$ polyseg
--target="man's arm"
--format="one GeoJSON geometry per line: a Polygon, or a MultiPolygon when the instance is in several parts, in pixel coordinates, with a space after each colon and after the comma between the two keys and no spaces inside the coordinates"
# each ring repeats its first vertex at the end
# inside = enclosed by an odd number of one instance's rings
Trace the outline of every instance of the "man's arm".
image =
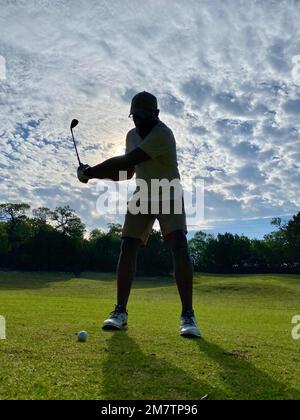
{"type": "Polygon", "coordinates": [[[119,156],[111,158],[98,165],[85,169],[84,174],[90,179],[109,179],[115,181],[119,181],[119,171],[127,171],[127,180],[133,177],[135,170],[134,166],[151,159],[149,155],[138,147],[132,151],[124,155],[119,156]]]}

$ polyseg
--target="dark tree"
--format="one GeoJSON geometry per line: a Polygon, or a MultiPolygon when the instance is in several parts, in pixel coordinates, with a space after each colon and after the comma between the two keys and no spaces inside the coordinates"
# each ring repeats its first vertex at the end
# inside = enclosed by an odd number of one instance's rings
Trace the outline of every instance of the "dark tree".
{"type": "Polygon", "coordinates": [[[81,221],[79,217],[75,213],[75,211],[68,206],[63,207],[57,207],[54,212],[52,212],[51,218],[54,223],[55,229],[65,235],[76,238],[83,238],[85,231],[85,225],[81,221]]]}
{"type": "Polygon", "coordinates": [[[169,275],[171,271],[172,267],[172,258],[171,253],[167,245],[163,239],[161,233],[153,230],[149,238],[146,248],[142,249],[139,254],[137,268],[137,273],[140,275],[169,275]]]}
{"type": "MultiPolygon", "coordinates": [[[[90,232],[89,239],[84,239],[85,227],[81,220],[69,206],[58,207],[53,211],[44,207],[33,210],[33,217],[28,216],[30,208],[29,204],[8,203],[0,205],[0,268],[57,271],[72,271],[77,274],[84,270],[93,270],[111,272],[116,270],[122,238],[122,226],[118,224],[109,224],[107,232],[97,229],[90,232]]],[[[214,236],[201,231],[197,232],[189,242],[190,252],[194,263],[195,271],[226,273],[263,272],[269,272],[300,273],[300,212],[287,223],[283,223],[280,218],[272,219],[272,225],[277,229],[262,240],[251,240],[244,236],[234,235],[230,233],[214,236]]],[[[146,248],[141,249],[138,260],[138,274],[146,275],[170,275],[172,268],[172,257],[168,246],[163,239],[160,232],[152,231],[146,248]]]]}
{"type": "Polygon", "coordinates": [[[25,223],[27,220],[26,214],[30,208],[29,204],[23,203],[6,203],[4,204],[0,204],[0,220],[3,220],[7,222],[7,228],[9,245],[8,258],[8,263],[13,266],[17,266],[18,250],[23,241],[26,236],[25,227],[25,223]]]}
{"type": "Polygon", "coordinates": [[[286,237],[287,254],[292,261],[297,264],[300,264],[300,211],[297,215],[293,216],[293,218],[287,223],[283,229],[284,232],[286,237]]]}

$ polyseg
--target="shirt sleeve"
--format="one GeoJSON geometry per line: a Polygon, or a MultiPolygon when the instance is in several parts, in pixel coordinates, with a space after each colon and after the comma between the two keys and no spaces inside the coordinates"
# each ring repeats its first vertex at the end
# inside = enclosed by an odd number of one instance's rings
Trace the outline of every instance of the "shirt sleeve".
{"type": "Polygon", "coordinates": [[[152,130],[138,147],[146,153],[153,159],[154,159],[160,156],[166,155],[173,152],[174,145],[175,141],[173,136],[171,132],[169,133],[165,130],[152,130]]]}
{"type": "Polygon", "coordinates": [[[132,149],[132,147],[130,145],[130,136],[129,131],[126,136],[125,154],[129,153],[132,149]]]}

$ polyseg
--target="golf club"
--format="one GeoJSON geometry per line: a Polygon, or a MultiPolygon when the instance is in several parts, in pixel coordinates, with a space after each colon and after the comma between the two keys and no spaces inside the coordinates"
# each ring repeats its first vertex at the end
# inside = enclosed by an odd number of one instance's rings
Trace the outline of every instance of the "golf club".
{"type": "Polygon", "coordinates": [[[79,164],[79,166],[82,166],[82,163],[81,163],[77,148],[76,143],[74,137],[73,130],[79,123],[80,122],[76,119],[73,119],[71,123],[70,129],[71,131],[73,141],[77,157],[79,164]]]}

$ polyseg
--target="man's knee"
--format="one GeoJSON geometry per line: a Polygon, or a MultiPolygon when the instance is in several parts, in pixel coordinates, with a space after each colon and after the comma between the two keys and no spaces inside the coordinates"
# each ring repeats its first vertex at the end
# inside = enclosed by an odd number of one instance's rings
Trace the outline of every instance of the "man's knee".
{"type": "Polygon", "coordinates": [[[121,254],[124,256],[128,256],[135,255],[140,247],[141,245],[141,241],[140,239],[132,238],[123,238],[121,244],[121,254]]]}
{"type": "Polygon", "coordinates": [[[185,232],[183,230],[179,230],[171,233],[167,235],[166,236],[165,238],[170,247],[173,252],[184,251],[188,252],[188,244],[185,232]]]}

